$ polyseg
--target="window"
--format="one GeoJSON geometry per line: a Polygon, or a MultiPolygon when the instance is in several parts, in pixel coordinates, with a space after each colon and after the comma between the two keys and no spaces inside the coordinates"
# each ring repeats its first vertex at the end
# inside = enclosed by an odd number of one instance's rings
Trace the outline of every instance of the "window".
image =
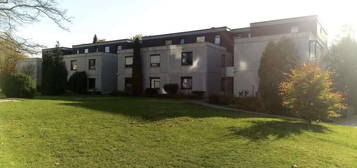
{"type": "Polygon", "coordinates": [[[125,78],[125,84],[124,82],[125,88],[125,90],[132,89],[132,78],[125,78]]]}
{"type": "Polygon", "coordinates": [[[84,49],[84,53],[89,53],[89,49],[84,49]]]}
{"type": "Polygon", "coordinates": [[[105,47],[105,52],[108,53],[110,52],[110,47],[108,46],[105,47]]]}
{"type": "Polygon", "coordinates": [[[96,68],[96,59],[89,59],[88,64],[88,69],[91,70],[95,70],[96,68]]]}
{"type": "Polygon", "coordinates": [[[196,42],[199,42],[197,43],[201,42],[205,42],[205,36],[201,36],[196,38],[196,42]]]}
{"type": "Polygon", "coordinates": [[[185,42],[185,40],[184,39],[180,39],[180,44],[184,44],[185,42]]]}
{"type": "Polygon", "coordinates": [[[160,87],[160,78],[158,77],[151,77],[150,80],[150,88],[157,89],[161,88],[160,87]]]}
{"type": "Polygon", "coordinates": [[[152,54],[154,55],[150,55],[150,63],[151,67],[160,67],[160,55],[158,54],[152,54]]]}
{"type": "Polygon", "coordinates": [[[96,89],[96,79],[94,78],[88,78],[88,89],[91,90],[96,89]]]}
{"type": "Polygon", "coordinates": [[[76,50],[76,53],[79,54],[79,50],[76,50]]]}
{"type": "Polygon", "coordinates": [[[299,32],[299,28],[297,26],[293,26],[292,28],[291,26],[291,33],[295,33],[299,32]]]}
{"type": "Polygon", "coordinates": [[[166,40],[165,43],[165,45],[172,45],[172,40],[166,40]]]}
{"type": "Polygon", "coordinates": [[[216,35],[214,40],[214,44],[219,45],[221,44],[221,36],[220,35],[216,35]]]}
{"type": "Polygon", "coordinates": [[[248,38],[251,38],[251,33],[248,33],[248,38]]]}
{"type": "Polygon", "coordinates": [[[133,56],[126,56],[125,59],[125,67],[132,67],[133,63],[133,56]]]}
{"type": "Polygon", "coordinates": [[[118,51],[122,50],[122,46],[118,46],[117,49],[118,51]]]}
{"type": "Polygon", "coordinates": [[[71,71],[76,71],[78,69],[77,60],[71,60],[70,63],[71,71]]]}
{"type": "Polygon", "coordinates": [[[96,47],[96,52],[99,52],[99,47],[96,47]]]}
{"type": "Polygon", "coordinates": [[[235,37],[240,38],[241,38],[241,34],[239,34],[235,37]]]}
{"type": "Polygon", "coordinates": [[[192,65],[193,59],[193,53],[191,52],[182,52],[181,63],[183,65],[192,65]]]}
{"type": "Polygon", "coordinates": [[[182,77],[181,80],[181,89],[192,89],[192,77],[182,77]]]}

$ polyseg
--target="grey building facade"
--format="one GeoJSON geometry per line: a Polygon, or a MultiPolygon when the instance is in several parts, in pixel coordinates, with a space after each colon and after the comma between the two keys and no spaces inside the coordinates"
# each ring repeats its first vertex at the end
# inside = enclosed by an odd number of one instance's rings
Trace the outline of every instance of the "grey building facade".
{"type": "MultiPolygon", "coordinates": [[[[255,96],[259,90],[258,70],[261,56],[267,44],[271,41],[276,41],[283,37],[291,38],[303,61],[316,61],[323,55],[327,48],[327,34],[315,15],[302,17],[252,23],[247,28],[231,29],[222,27],[191,31],[143,37],[141,50],[144,79],[144,88],[158,88],[161,93],[165,93],[162,87],[166,84],[178,84],[181,93],[190,93],[196,91],[203,92],[207,95],[223,92],[240,96],[255,96]]],[[[128,39],[118,40],[77,45],[70,48],[62,48],[64,52],[64,58],[69,75],[77,71],[86,71],[89,77],[89,88],[106,94],[118,89],[122,91],[131,86],[133,55],[133,42],[128,39]]]]}

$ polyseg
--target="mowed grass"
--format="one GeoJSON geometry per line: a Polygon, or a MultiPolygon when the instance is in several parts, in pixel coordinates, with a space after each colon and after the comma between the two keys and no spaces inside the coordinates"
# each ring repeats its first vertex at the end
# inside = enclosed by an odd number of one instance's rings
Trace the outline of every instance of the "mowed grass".
{"type": "Polygon", "coordinates": [[[321,124],[309,126],[301,122],[270,118],[234,112],[211,109],[186,103],[182,101],[152,99],[148,98],[74,97],[40,97],[33,100],[21,100],[17,102],[0,103],[0,167],[10,168],[15,167],[37,168],[52,167],[79,168],[150,167],[161,167],[165,168],[176,167],[188,168],[209,167],[241,167],[288,168],[294,165],[307,168],[320,167],[337,167],[350,168],[357,167],[357,129],[353,128],[326,124],[321,124]]]}

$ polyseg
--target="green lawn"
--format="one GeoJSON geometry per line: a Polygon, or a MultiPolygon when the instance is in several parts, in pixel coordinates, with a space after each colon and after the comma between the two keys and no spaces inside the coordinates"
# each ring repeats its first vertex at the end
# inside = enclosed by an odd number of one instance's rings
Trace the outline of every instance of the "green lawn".
{"type": "Polygon", "coordinates": [[[237,113],[212,109],[189,104],[180,101],[143,98],[121,98],[99,97],[82,98],[68,97],[40,97],[33,100],[21,100],[17,102],[0,103],[0,167],[10,168],[15,167],[33,168],[54,167],[75,168],[82,167],[94,168],[139,167],[180,167],[184,168],[197,167],[238,167],[289,168],[295,164],[301,167],[334,167],[353,168],[357,167],[357,129],[347,127],[324,124],[309,126],[304,123],[237,113]]]}

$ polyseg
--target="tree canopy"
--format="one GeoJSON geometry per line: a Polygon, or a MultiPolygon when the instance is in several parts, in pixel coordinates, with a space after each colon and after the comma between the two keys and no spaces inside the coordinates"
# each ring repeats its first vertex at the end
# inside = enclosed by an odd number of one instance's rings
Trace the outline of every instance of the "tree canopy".
{"type": "Polygon", "coordinates": [[[292,40],[288,38],[283,37],[277,42],[273,41],[269,42],[264,51],[261,60],[259,69],[258,74],[260,80],[259,85],[259,93],[263,101],[264,109],[273,113],[280,113],[282,110],[282,99],[279,93],[279,85],[285,78],[285,73],[287,73],[298,64],[298,54],[294,44],[292,40]]]}

